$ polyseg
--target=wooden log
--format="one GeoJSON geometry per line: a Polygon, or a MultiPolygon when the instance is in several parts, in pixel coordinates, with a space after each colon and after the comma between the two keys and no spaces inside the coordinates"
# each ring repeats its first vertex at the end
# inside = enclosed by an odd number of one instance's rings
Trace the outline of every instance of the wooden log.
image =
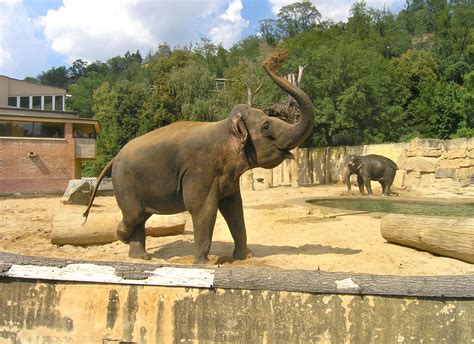
{"type": "MultiPolygon", "coordinates": [[[[121,212],[105,213],[92,213],[85,224],[83,214],[65,212],[63,208],[62,211],[54,214],[51,229],[51,240],[53,244],[63,245],[66,244],[78,245],[95,244],[103,244],[112,242],[118,240],[116,233],[116,228],[122,217],[121,212]]],[[[146,223],[145,228],[147,236],[158,236],[177,235],[183,233],[185,225],[185,218],[183,213],[172,215],[152,215],[146,223]]]]}
{"type": "Polygon", "coordinates": [[[271,268],[240,268],[216,266],[208,266],[202,267],[165,264],[156,265],[137,262],[132,263],[112,261],[103,261],[99,262],[29,256],[24,256],[6,252],[0,252],[0,278],[31,279],[65,281],[77,281],[97,283],[108,283],[147,285],[171,285],[181,287],[195,286],[202,288],[282,291],[321,294],[384,295],[389,296],[433,298],[456,298],[458,303],[465,299],[470,303],[474,297],[474,275],[409,276],[375,275],[347,272],[328,272],[316,270],[291,270],[271,268]],[[170,268],[180,273],[174,280],[157,278],[170,275],[170,268]],[[205,282],[197,285],[195,281],[205,282]],[[80,276],[74,274],[82,272],[80,276]]]}
{"type": "Polygon", "coordinates": [[[381,234],[387,241],[431,252],[440,255],[459,259],[470,263],[474,263],[474,218],[454,218],[419,216],[412,216],[395,214],[391,214],[386,216],[382,217],[381,226],[381,234]]]}

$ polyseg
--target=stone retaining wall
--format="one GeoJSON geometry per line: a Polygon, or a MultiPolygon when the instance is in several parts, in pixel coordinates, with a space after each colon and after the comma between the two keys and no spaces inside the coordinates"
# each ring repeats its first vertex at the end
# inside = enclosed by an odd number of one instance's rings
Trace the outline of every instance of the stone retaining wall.
{"type": "Polygon", "coordinates": [[[415,139],[408,143],[398,143],[371,145],[316,148],[299,148],[295,154],[297,166],[293,171],[297,171],[296,184],[290,160],[286,160],[273,170],[254,169],[245,173],[240,181],[243,188],[264,188],[281,185],[307,185],[336,183],[342,181],[342,171],[347,155],[351,154],[358,155],[377,154],[385,156],[396,162],[399,168],[394,183],[394,187],[405,188],[412,188],[420,186],[434,186],[438,183],[453,182],[466,183],[474,180],[474,138],[469,139],[462,138],[450,140],[424,139],[415,139]]]}

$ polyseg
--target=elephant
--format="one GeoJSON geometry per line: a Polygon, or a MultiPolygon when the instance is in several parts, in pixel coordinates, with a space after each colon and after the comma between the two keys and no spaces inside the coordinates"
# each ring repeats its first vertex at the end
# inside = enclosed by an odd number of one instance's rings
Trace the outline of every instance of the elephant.
{"type": "Polygon", "coordinates": [[[350,155],[346,160],[343,170],[343,179],[347,186],[349,194],[351,190],[350,175],[355,174],[357,175],[358,186],[361,194],[364,194],[364,184],[369,195],[373,195],[370,182],[372,180],[377,181],[381,184],[384,196],[387,196],[391,194],[397,194],[389,190],[392,184],[399,166],[389,158],[379,155],[371,154],[363,156],[350,155]]]}
{"type": "Polygon", "coordinates": [[[226,221],[234,242],[233,259],[242,260],[253,257],[253,252],[247,247],[247,238],[239,180],[244,171],[257,167],[274,168],[285,159],[294,157],[290,151],[312,135],[314,124],[314,109],[311,100],[299,87],[290,83],[278,74],[277,70],[287,56],[287,51],[279,51],[267,57],[262,66],[272,81],[297,101],[301,117],[294,123],[288,123],[276,117],[269,117],[261,110],[242,104],[236,105],[225,120],[214,122],[176,122],[147,133],[128,142],[101,172],[84,215],[86,221],[100,182],[110,167],[112,167],[112,180],[116,201],[122,213],[122,219],[116,230],[118,238],[129,245],[129,257],[147,259],[152,258],[145,248],[145,223],[152,214],[172,214],[188,211],[191,215],[194,233],[194,264],[207,264],[218,209],[226,221]]]}

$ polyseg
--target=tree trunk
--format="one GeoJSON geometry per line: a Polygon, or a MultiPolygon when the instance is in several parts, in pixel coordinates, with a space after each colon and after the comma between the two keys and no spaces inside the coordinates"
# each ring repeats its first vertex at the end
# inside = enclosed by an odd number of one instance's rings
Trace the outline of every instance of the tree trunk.
{"type": "Polygon", "coordinates": [[[381,234],[387,241],[411,247],[441,255],[459,259],[470,263],[474,263],[474,218],[451,218],[419,216],[412,216],[392,214],[382,217],[381,228],[381,234]]]}
{"type": "MultiPolygon", "coordinates": [[[[51,232],[51,240],[53,244],[63,245],[66,244],[78,245],[95,244],[103,244],[112,242],[118,240],[116,233],[116,228],[122,217],[121,212],[109,213],[92,213],[85,224],[82,214],[62,212],[57,212],[53,217],[51,232]]],[[[178,214],[174,215],[152,215],[146,223],[146,236],[160,236],[175,235],[183,233],[185,225],[185,219],[184,214],[178,214]]]]}

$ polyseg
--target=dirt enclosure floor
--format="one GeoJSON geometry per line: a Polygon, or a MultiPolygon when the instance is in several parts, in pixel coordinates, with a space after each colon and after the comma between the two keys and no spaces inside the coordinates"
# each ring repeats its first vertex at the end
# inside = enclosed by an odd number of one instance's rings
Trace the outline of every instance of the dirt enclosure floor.
{"type": "MultiPolygon", "coordinates": [[[[380,234],[381,217],[368,214],[344,216],[333,218],[323,218],[316,213],[310,215],[305,208],[288,205],[287,200],[300,197],[334,196],[344,194],[345,187],[340,185],[292,188],[280,187],[257,191],[242,191],[249,246],[254,251],[255,257],[244,261],[232,261],[233,242],[224,220],[219,214],[216,223],[210,257],[211,263],[224,266],[247,267],[269,267],[285,269],[301,269],[399,275],[459,275],[474,274],[474,265],[451,258],[443,257],[386,242],[380,234]]],[[[60,205],[60,197],[12,197],[0,197],[0,250],[19,254],[82,260],[137,261],[127,257],[129,246],[119,242],[101,245],[77,246],[68,245],[60,246],[51,244],[50,236],[53,213],[60,205]]],[[[162,237],[148,237],[147,248],[152,255],[151,264],[192,264],[193,237],[191,217],[187,215],[186,231],[181,235],[162,237]]],[[[99,216],[100,212],[119,211],[113,196],[96,197],[90,216],[99,216]]],[[[375,188],[374,193],[380,196],[380,189],[375,188]]],[[[407,196],[407,192],[400,192],[400,197],[407,196]]],[[[67,212],[68,206],[62,206],[67,212]]]]}

